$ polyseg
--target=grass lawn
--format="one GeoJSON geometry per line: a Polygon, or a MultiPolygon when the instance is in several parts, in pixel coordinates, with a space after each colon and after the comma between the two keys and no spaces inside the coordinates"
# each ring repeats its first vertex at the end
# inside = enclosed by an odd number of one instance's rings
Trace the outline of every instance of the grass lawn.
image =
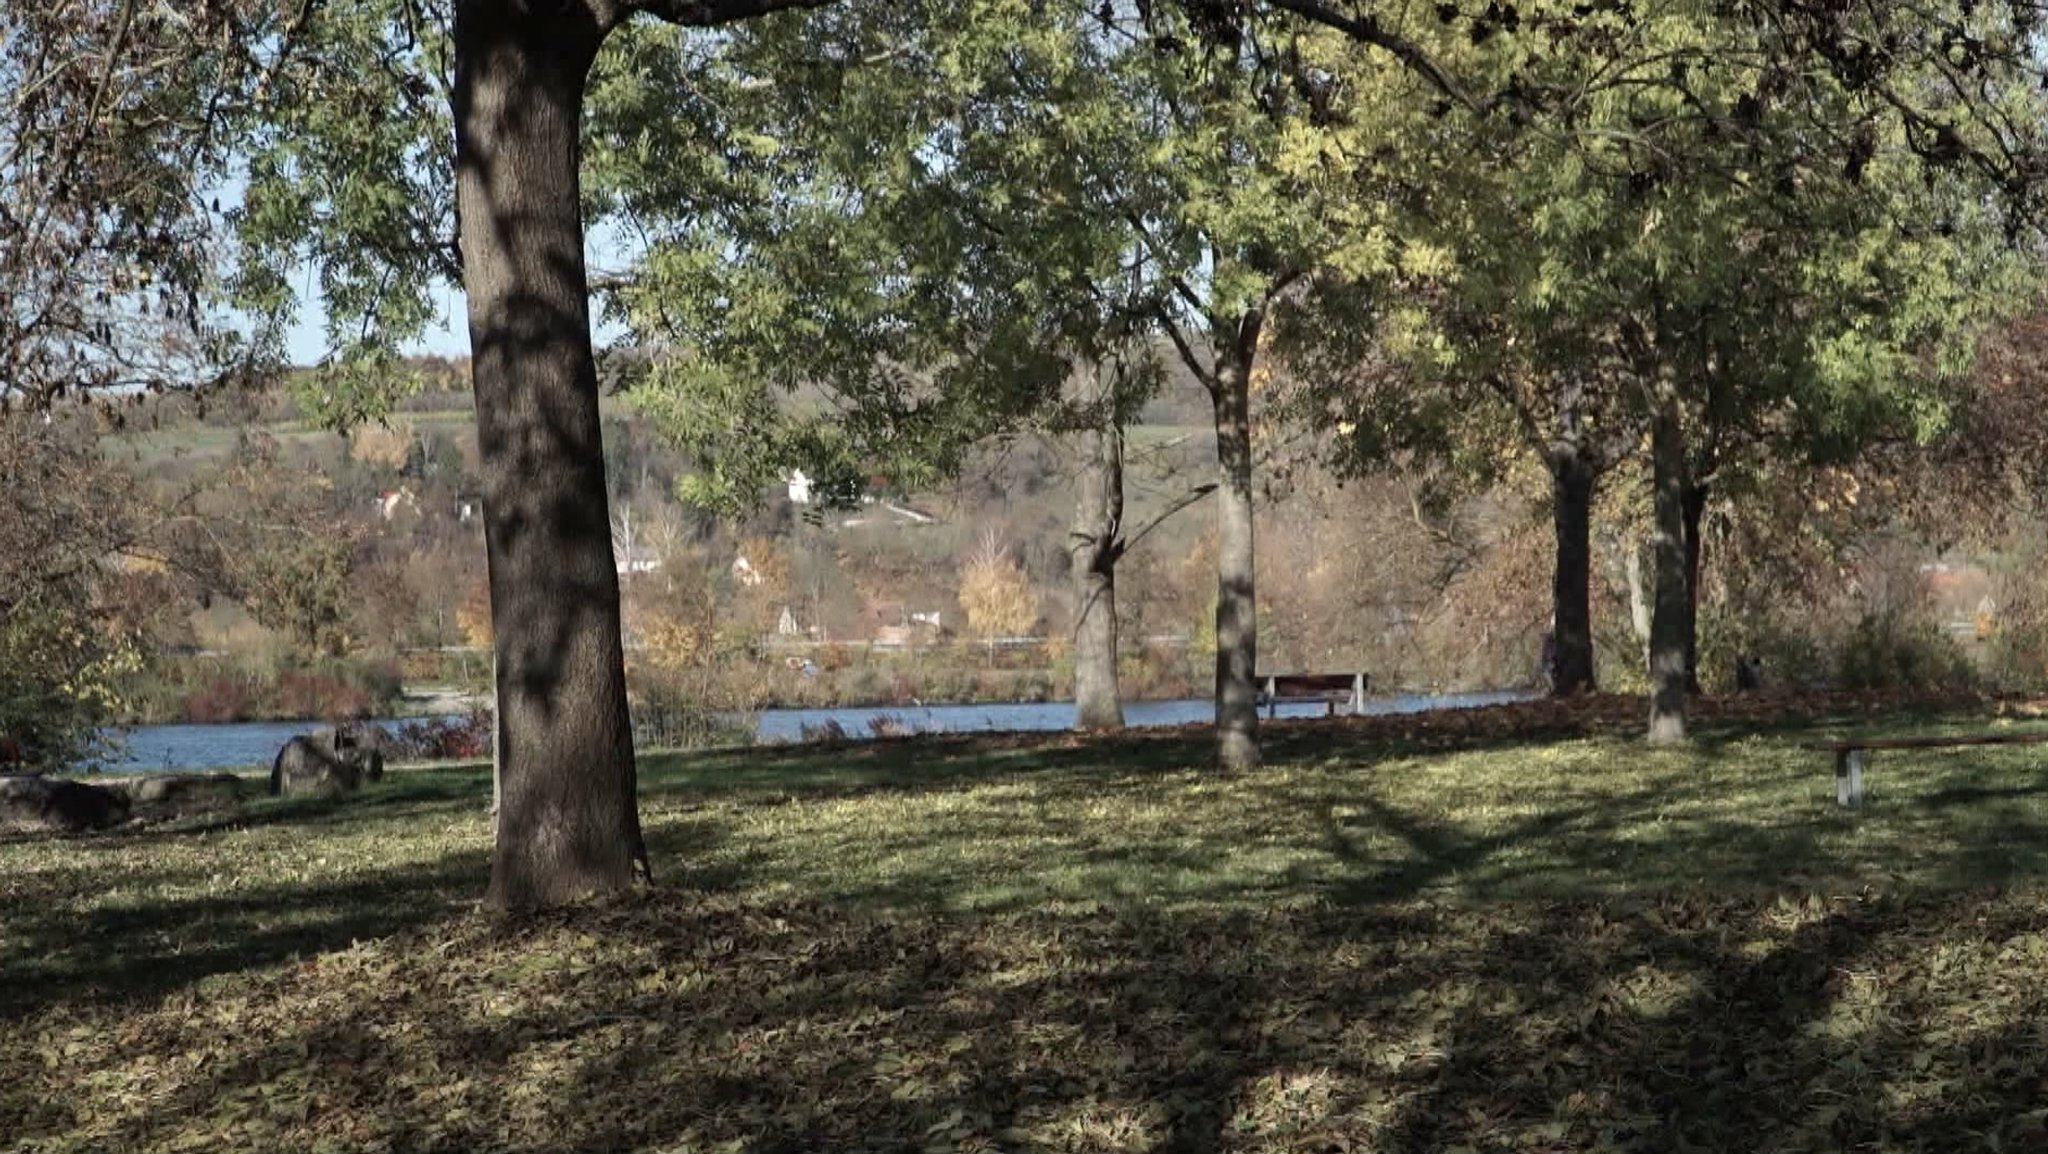
{"type": "MultiPolygon", "coordinates": [[[[1967,1151],[2048,1149],[2048,784],[2039,747],[1875,754],[1866,809],[1837,810],[1827,756],[1795,747],[1814,730],[1708,731],[1692,750],[1656,753],[1623,738],[1401,740],[1333,724],[1271,729],[1265,768],[1227,778],[1207,771],[1199,733],[1112,740],[941,738],[827,749],[776,748],[655,757],[643,764],[643,807],[660,884],[628,900],[507,924],[474,911],[487,874],[487,768],[412,770],[346,802],[262,802],[240,816],[81,839],[0,842],[0,1148],[29,1150],[872,1151],[1967,1151]]],[[[1919,733],[1989,723],[1951,715],[1854,725],[1919,733]]]]}

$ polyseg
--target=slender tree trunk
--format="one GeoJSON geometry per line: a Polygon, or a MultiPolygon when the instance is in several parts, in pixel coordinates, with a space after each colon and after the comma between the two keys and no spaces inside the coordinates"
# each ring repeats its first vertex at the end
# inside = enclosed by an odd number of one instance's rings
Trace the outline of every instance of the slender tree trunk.
{"type": "Polygon", "coordinates": [[[1625,556],[1625,573],[1628,590],[1631,628],[1641,649],[1646,670],[1648,665],[1651,631],[1651,609],[1642,567],[1640,546],[1630,541],[1625,556]]]}
{"type": "Polygon", "coordinates": [[[1703,482],[1687,481],[1683,496],[1683,514],[1687,594],[1684,623],[1686,678],[1687,692],[1696,696],[1702,692],[1698,662],[1698,621],[1701,590],[1701,524],[1705,507],[1709,497],[1709,485],[1703,482]]]}
{"type": "Polygon", "coordinates": [[[1117,730],[1124,725],[1118,677],[1118,632],[1115,579],[1122,548],[1123,485],[1122,464],[1122,432],[1114,410],[1115,366],[1093,365],[1085,374],[1086,402],[1094,411],[1093,423],[1079,435],[1080,471],[1070,550],[1077,603],[1075,643],[1076,728],[1093,730],[1117,730]]]}
{"type": "Polygon", "coordinates": [[[1652,744],[1674,744],[1686,740],[1687,662],[1687,628],[1690,610],[1685,514],[1686,468],[1684,433],[1677,398],[1667,390],[1659,399],[1652,420],[1655,594],[1651,633],[1652,702],[1647,735],[1652,744]]]}
{"type": "Polygon", "coordinates": [[[1590,614],[1591,510],[1597,475],[1590,463],[1576,449],[1553,450],[1549,462],[1553,480],[1556,557],[1553,588],[1555,668],[1554,695],[1565,696],[1591,691],[1596,688],[1590,614]]]}
{"type": "Polygon", "coordinates": [[[1255,581],[1255,543],[1249,391],[1263,315],[1254,311],[1240,321],[1233,335],[1228,329],[1211,329],[1229,337],[1218,367],[1218,383],[1212,397],[1219,464],[1218,513],[1219,534],[1215,704],[1219,764],[1226,769],[1250,768],[1258,763],[1257,726],[1257,634],[1255,581]]]}
{"type": "Polygon", "coordinates": [[[579,127],[585,78],[605,30],[582,4],[533,6],[513,0],[459,0],[454,27],[458,198],[482,467],[499,717],[501,803],[488,903],[501,909],[529,909],[627,888],[645,856],[636,808],[635,767],[624,681],[618,584],[612,552],[579,200],[579,127]]]}

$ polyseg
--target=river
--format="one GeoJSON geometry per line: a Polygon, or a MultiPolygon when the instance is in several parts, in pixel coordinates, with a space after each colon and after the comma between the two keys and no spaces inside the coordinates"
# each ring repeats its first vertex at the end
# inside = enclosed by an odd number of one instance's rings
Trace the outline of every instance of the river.
{"type": "MultiPolygon", "coordinates": [[[[1072,702],[975,705],[896,706],[768,710],[757,714],[756,737],[763,742],[801,741],[805,726],[817,728],[835,721],[848,737],[869,737],[875,718],[888,718],[917,732],[1055,731],[1070,728],[1073,717],[1072,702]]],[[[267,766],[281,745],[293,736],[313,732],[325,723],[303,721],[139,726],[126,731],[124,748],[105,768],[112,772],[162,772],[267,766]]],[[[1526,699],[1530,695],[1519,690],[1442,695],[1401,695],[1368,699],[1365,713],[1382,715],[1451,708],[1467,708],[1526,699]]],[[[1166,726],[1209,722],[1214,717],[1210,700],[1128,702],[1125,715],[1132,726],[1166,726]]],[[[1324,713],[1321,705],[1281,706],[1281,717],[1313,717],[1324,713]]],[[[381,720],[374,723],[392,728],[418,718],[381,720]]]]}

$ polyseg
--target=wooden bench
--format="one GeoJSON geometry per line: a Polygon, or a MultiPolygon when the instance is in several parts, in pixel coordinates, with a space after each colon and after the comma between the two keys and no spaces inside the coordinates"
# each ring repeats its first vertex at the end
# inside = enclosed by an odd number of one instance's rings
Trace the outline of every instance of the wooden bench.
{"type": "Polygon", "coordinates": [[[1838,804],[1849,808],[1862,805],[1866,751],[2048,743],[2048,732],[1872,739],[1850,738],[1802,743],[1801,748],[1832,753],[1834,757],[1838,804]]]}
{"type": "Polygon", "coordinates": [[[1325,703],[1328,716],[1335,716],[1340,705],[1346,706],[1349,713],[1356,714],[1363,712],[1365,696],[1369,682],[1368,674],[1360,672],[1336,674],[1296,674],[1270,675],[1264,678],[1258,702],[1268,708],[1268,718],[1277,716],[1278,705],[1325,703]]]}

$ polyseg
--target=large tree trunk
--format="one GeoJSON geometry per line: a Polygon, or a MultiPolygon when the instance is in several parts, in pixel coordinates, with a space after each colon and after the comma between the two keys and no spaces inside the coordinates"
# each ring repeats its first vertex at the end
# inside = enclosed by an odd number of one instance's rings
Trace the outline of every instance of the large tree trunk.
{"type": "Polygon", "coordinates": [[[1705,507],[1709,497],[1709,485],[1689,480],[1683,489],[1683,514],[1687,597],[1684,620],[1686,683],[1688,693],[1696,695],[1702,693],[1698,663],[1698,619],[1701,590],[1701,524],[1705,507]]]}
{"type": "Polygon", "coordinates": [[[1681,413],[1675,397],[1667,395],[1659,398],[1652,420],[1655,594],[1651,630],[1650,668],[1652,699],[1647,738],[1654,744],[1674,744],[1686,739],[1687,663],[1687,631],[1690,603],[1684,506],[1686,463],[1681,413]]]}
{"type": "Polygon", "coordinates": [[[1114,408],[1115,366],[1098,364],[1086,372],[1087,403],[1095,410],[1089,427],[1079,435],[1080,467],[1070,551],[1077,604],[1075,643],[1076,728],[1095,730],[1120,730],[1124,724],[1118,679],[1118,631],[1114,573],[1122,548],[1123,484],[1121,431],[1114,408]]]}
{"type": "Polygon", "coordinates": [[[636,860],[644,867],[620,632],[619,592],[610,537],[596,374],[590,334],[579,196],[579,126],[585,77],[605,31],[583,4],[532,6],[512,0],[463,0],[456,6],[454,106],[459,207],[482,469],[499,715],[501,804],[488,903],[502,909],[530,909],[630,887],[636,860]]]}
{"type": "Polygon", "coordinates": [[[1211,330],[1227,337],[1219,365],[1213,399],[1219,468],[1218,509],[1219,532],[1215,702],[1219,764],[1226,769],[1250,768],[1258,763],[1257,728],[1255,550],[1252,454],[1249,415],[1249,389],[1263,316],[1255,311],[1241,320],[1234,334],[1227,329],[1211,330]]]}
{"type": "Polygon", "coordinates": [[[1553,477],[1556,556],[1553,591],[1555,672],[1552,689],[1556,696],[1567,696],[1596,689],[1590,611],[1591,510],[1597,474],[1585,457],[1574,449],[1556,449],[1550,454],[1548,464],[1553,477]]]}

